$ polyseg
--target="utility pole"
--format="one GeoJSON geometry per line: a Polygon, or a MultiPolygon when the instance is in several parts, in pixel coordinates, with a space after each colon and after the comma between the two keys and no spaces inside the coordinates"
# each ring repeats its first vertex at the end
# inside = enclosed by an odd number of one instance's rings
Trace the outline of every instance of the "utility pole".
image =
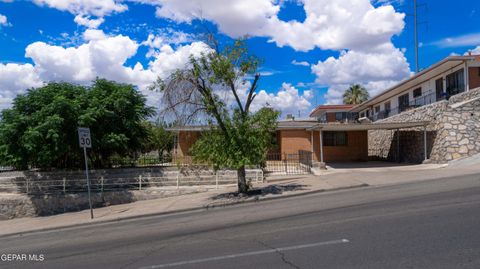
{"type": "Polygon", "coordinates": [[[414,4],[414,33],[415,51],[415,72],[418,73],[419,71],[419,61],[418,42],[418,33],[417,10],[417,0],[413,0],[414,4]]]}

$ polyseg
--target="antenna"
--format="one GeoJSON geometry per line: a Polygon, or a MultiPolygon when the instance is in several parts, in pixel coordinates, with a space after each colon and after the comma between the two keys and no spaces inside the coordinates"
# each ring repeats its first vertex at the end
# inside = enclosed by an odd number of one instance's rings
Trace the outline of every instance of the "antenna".
{"type": "Polygon", "coordinates": [[[417,0],[414,0],[414,33],[415,51],[415,72],[418,73],[419,71],[419,64],[418,45],[418,34],[417,11],[417,0]]]}
{"type": "Polygon", "coordinates": [[[414,48],[415,54],[415,71],[417,74],[420,70],[419,65],[419,49],[418,32],[418,28],[419,24],[427,24],[429,23],[425,21],[423,22],[418,22],[418,9],[419,7],[423,7],[428,8],[427,4],[419,4],[418,5],[417,0],[413,0],[413,17],[414,23],[413,21],[414,27],[414,42],[415,50],[414,48]]]}

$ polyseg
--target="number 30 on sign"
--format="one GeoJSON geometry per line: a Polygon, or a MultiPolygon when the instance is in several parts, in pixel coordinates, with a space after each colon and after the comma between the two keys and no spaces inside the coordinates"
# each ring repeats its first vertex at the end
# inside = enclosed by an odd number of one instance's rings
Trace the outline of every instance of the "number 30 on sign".
{"type": "Polygon", "coordinates": [[[79,143],[80,147],[83,148],[91,148],[92,145],[90,133],[90,129],[88,128],[79,127],[78,129],[79,143]]]}

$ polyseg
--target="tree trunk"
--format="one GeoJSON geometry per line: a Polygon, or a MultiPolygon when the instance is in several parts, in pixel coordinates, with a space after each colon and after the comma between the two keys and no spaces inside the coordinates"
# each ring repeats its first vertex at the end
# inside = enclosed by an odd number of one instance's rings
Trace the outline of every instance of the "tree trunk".
{"type": "Polygon", "coordinates": [[[246,177],[245,166],[240,167],[242,168],[237,169],[238,185],[238,192],[241,193],[247,193],[248,189],[248,186],[246,181],[246,177]]]}

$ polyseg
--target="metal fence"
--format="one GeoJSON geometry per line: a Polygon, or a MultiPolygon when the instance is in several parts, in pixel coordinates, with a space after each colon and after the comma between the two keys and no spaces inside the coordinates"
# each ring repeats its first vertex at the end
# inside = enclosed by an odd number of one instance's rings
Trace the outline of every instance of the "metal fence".
{"type": "Polygon", "coordinates": [[[281,174],[307,174],[311,172],[312,162],[313,153],[308,151],[300,151],[297,153],[268,153],[265,164],[263,169],[266,173],[281,174]]]}
{"type": "MultiPolygon", "coordinates": [[[[179,173],[175,176],[161,177],[153,177],[140,175],[136,177],[124,178],[109,178],[103,177],[90,179],[92,192],[102,192],[132,190],[166,190],[179,189],[185,187],[196,187],[217,188],[222,185],[237,184],[237,176],[236,171],[223,170],[208,174],[190,175],[185,176],[179,173]]],[[[78,193],[87,191],[87,183],[85,178],[76,178],[68,179],[64,177],[61,179],[31,179],[27,177],[21,178],[12,179],[0,179],[0,192],[34,194],[67,194],[78,193]]],[[[247,181],[258,183],[263,181],[264,176],[262,170],[259,169],[255,170],[246,170],[246,177],[247,181]]]]}

